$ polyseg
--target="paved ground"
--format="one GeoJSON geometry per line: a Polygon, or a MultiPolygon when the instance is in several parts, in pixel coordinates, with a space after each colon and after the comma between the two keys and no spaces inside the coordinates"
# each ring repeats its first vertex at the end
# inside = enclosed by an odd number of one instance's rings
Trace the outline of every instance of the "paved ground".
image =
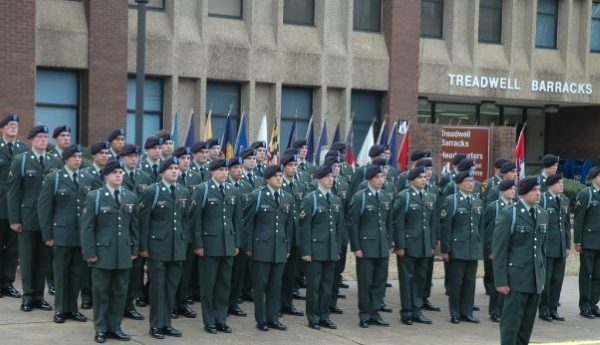
{"type": "MultiPolygon", "coordinates": [[[[221,344],[309,344],[313,345],[324,344],[419,344],[498,344],[498,325],[488,320],[486,316],[487,299],[484,295],[480,279],[475,301],[483,310],[475,314],[483,321],[479,325],[465,324],[453,325],[448,322],[447,300],[443,293],[441,280],[435,280],[433,302],[443,307],[441,312],[426,312],[433,320],[433,325],[421,325],[405,326],[399,322],[399,298],[397,280],[392,280],[393,287],[387,291],[386,301],[395,311],[390,314],[383,313],[383,317],[392,323],[390,328],[372,327],[368,329],[362,329],[358,327],[356,284],[350,281],[351,288],[343,291],[348,298],[340,300],[340,305],[344,310],[345,314],[332,316],[332,320],[338,324],[339,329],[316,331],[308,328],[304,317],[285,316],[282,321],[290,327],[286,332],[275,331],[261,332],[254,329],[253,308],[251,303],[246,302],[241,306],[250,314],[247,318],[230,317],[229,323],[234,330],[233,334],[210,335],[203,332],[200,319],[184,319],[174,320],[173,326],[184,332],[184,338],[170,338],[161,342],[175,344],[196,344],[210,342],[221,344]]],[[[68,320],[65,324],[57,325],[51,321],[52,313],[36,310],[30,313],[19,312],[20,300],[5,297],[0,299],[0,345],[48,344],[93,344],[93,326],[91,322],[83,323],[68,320]]],[[[532,342],[538,343],[600,344],[600,319],[589,320],[578,317],[577,298],[577,277],[571,276],[565,279],[560,311],[568,320],[563,323],[556,322],[547,323],[537,319],[532,342]]],[[[133,336],[133,343],[142,344],[158,344],[162,341],[152,339],[148,334],[148,321],[125,320],[122,329],[133,336]]],[[[148,316],[149,308],[137,308],[141,313],[148,316]]],[[[191,307],[199,312],[200,307],[197,302],[191,307]]],[[[82,311],[89,317],[93,316],[91,311],[82,311]]],[[[304,304],[299,300],[298,306],[304,309],[304,304]]],[[[116,343],[113,339],[107,343],[116,343]]],[[[47,299],[52,303],[53,297],[47,299]]]]}

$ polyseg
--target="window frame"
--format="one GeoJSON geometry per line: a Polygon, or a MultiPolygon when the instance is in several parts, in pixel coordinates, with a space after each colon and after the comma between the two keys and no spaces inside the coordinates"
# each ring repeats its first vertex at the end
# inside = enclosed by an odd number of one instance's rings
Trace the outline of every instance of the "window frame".
{"type": "MultiPolygon", "coordinates": [[[[594,18],[594,6],[597,6],[600,10],[600,1],[598,1],[594,0],[593,2],[592,0],[592,8],[590,22],[590,52],[593,53],[600,53],[600,47],[597,49],[593,49],[591,44],[593,31],[592,30],[592,25],[596,20],[600,26],[600,13],[598,17],[599,18],[594,18]]],[[[598,39],[600,39],[600,32],[599,35],[598,39]]]]}
{"type": "MultiPolygon", "coordinates": [[[[160,110],[147,110],[144,105],[143,111],[144,121],[146,115],[154,116],[158,116],[159,120],[159,126],[158,130],[164,129],[164,115],[163,117],[165,106],[165,84],[166,82],[165,77],[159,76],[154,76],[146,75],[144,80],[144,84],[149,81],[160,81],[161,94],[160,101],[160,110]]],[[[135,106],[133,109],[126,107],[125,118],[125,128],[127,128],[127,117],[131,112],[135,117],[136,111],[135,106]]],[[[131,80],[136,81],[136,74],[131,74],[127,76],[128,83],[130,79],[131,80]]],[[[144,89],[146,91],[147,88],[145,84],[144,89]]],[[[147,94],[144,91],[144,98],[147,94]]],[[[136,96],[134,94],[134,102],[136,96]]],[[[127,93],[125,97],[128,97],[127,93]]],[[[144,130],[142,127],[142,132],[144,130]]]]}
{"type": "Polygon", "coordinates": [[[244,20],[244,0],[239,0],[240,6],[240,15],[238,16],[219,14],[211,13],[208,9],[208,3],[207,6],[208,17],[217,18],[227,19],[240,20],[244,20]]]}
{"type": "MultiPolygon", "coordinates": [[[[166,0],[159,0],[162,2],[162,6],[150,5],[150,3],[147,4],[146,7],[147,10],[156,11],[166,11],[166,0]]],[[[136,4],[132,4],[128,2],[128,7],[131,9],[137,9],[138,5],[136,4]]]]}
{"type": "Polygon", "coordinates": [[[218,139],[221,140],[226,129],[224,127],[222,133],[217,133],[217,129],[220,129],[220,126],[215,126],[216,121],[221,121],[226,124],[227,116],[227,112],[224,113],[216,112],[211,108],[211,104],[208,100],[208,94],[209,84],[217,84],[226,85],[237,86],[238,97],[236,107],[237,105],[238,112],[232,112],[230,116],[233,118],[234,124],[234,130],[236,134],[241,120],[241,113],[243,112],[241,108],[242,104],[242,84],[241,82],[214,80],[207,80],[206,85],[206,102],[204,116],[206,117],[212,109],[211,116],[212,121],[211,125],[213,136],[218,139]]]}
{"type": "Polygon", "coordinates": [[[551,0],[554,1],[556,12],[555,14],[552,14],[540,12],[540,1],[537,2],[538,6],[536,10],[536,31],[535,48],[542,49],[549,49],[556,50],[558,47],[558,23],[560,6],[559,4],[559,0],[551,0]],[[538,34],[537,27],[539,20],[540,15],[547,16],[554,15],[554,38],[553,36],[554,46],[543,46],[539,45],[537,40],[538,34]]]}
{"type": "Polygon", "coordinates": [[[495,44],[502,45],[503,35],[502,28],[503,30],[503,12],[504,0],[499,0],[500,4],[499,8],[493,6],[483,5],[481,1],[480,2],[479,12],[478,35],[478,43],[487,44],[495,44]],[[480,30],[482,25],[481,24],[481,9],[483,8],[497,10],[499,10],[500,16],[500,20],[498,24],[499,41],[489,40],[481,40],[481,34],[480,30]]]}
{"type": "Polygon", "coordinates": [[[441,12],[442,14],[440,20],[440,34],[438,35],[429,35],[423,34],[423,16],[422,12],[421,12],[421,20],[420,37],[422,38],[443,40],[444,38],[444,15],[445,1],[443,0],[421,0],[421,11],[422,11],[424,3],[430,3],[435,4],[433,3],[441,4],[441,12]]]}
{"type": "Polygon", "coordinates": [[[286,20],[285,15],[285,6],[286,0],[284,0],[283,17],[283,24],[286,25],[293,25],[311,27],[315,27],[316,25],[315,18],[316,20],[316,1],[314,0],[304,0],[307,1],[311,1],[312,3],[313,9],[312,14],[311,23],[302,22],[293,20],[292,21],[288,20],[286,20]]]}
{"type": "MultiPolygon", "coordinates": [[[[356,28],[355,24],[356,22],[354,17],[356,14],[356,10],[355,12],[353,7],[353,31],[371,33],[382,33],[383,31],[383,2],[382,0],[378,0],[379,2],[380,9],[379,14],[379,22],[378,29],[372,29],[356,28]]],[[[360,0],[353,0],[353,6],[358,1],[362,1],[360,0]]]]}

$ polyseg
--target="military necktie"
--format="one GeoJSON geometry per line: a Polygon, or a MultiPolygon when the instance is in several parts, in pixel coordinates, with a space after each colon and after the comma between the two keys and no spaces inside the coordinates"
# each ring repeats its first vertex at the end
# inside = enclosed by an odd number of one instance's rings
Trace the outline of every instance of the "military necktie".
{"type": "Polygon", "coordinates": [[[471,205],[471,200],[470,196],[467,196],[466,199],[469,205],[470,207],[471,205]]]}
{"type": "Polygon", "coordinates": [[[39,156],[39,161],[43,169],[45,169],[44,156],[42,155],[39,156]]]}
{"type": "Polygon", "coordinates": [[[114,198],[118,208],[122,207],[121,206],[121,205],[119,197],[120,192],[118,189],[114,191],[114,198]]]}
{"type": "Polygon", "coordinates": [[[421,202],[423,199],[423,192],[421,191],[419,191],[419,195],[421,202]]]}
{"type": "Polygon", "coordinates": [[[278,208],[279,208],[280,204],[280,199],[279,192],[275,192],[274,195],[275,201],[278,208]]]}
{"type": "Polygon", "coordinates": [[[155,179],[156,178],[158,177],[158,166],[157,164],[153,164],[152,167],[152,171],[155,179]]]}
{"type": "Polygon", "coordinates": [[[301,170],[305,170],[305,163],[303,162],[301,163],[300,164],[300,168],[301,170]]]}
{"type": "Polygon", "coordinates": [[[330,201],[330,193],[326,193],[326,197],[328,204],[332,203],[330,201]]]}
{"type": "Polygon", "coordinates": [[[186,174],[184,171],[181,175],[183,184],[185,187],[186,183],[186,174]]]}
{"type": "Polygon", "coordinates": [[[79,189],[79,186],[77,177],[77,173],[75,171],[72,176],[73,180],[74,183],[77,189],[79,189]]]}
{"type": "Polygon", "coordinates": [[[13,153],[13,144],[14,143],[11,142],[7,143],[8,149],[9,152],[12,157],[13,153]]]}
{"type": "Polygon", "coordinates": [[[561,210],[561,201],[560,196],[556,196],[555,199],[556,203],[558,207],[559,213],[561,210]]]}
{"type": "Polygon", "coordinates": [[[254,188],[254,182],[252,173],[248,173],[247,176],[249,181],[254,188]]]}
{"type": "Polygon", "coordinates": [[[375,192],[375,196],[377,201],[379,201],[379,192],[375,192]]]}
{"type": "Polygon", "coordinates": [[[225,198],[224,186],[223,185],[219,185],[219,189],[222,197],[225,198]]]}
{"type": "Polygon", "coordinates": [[[337,195],[337,187],[336,182],[334,179],[332,187],[332,191],[337,195]]]}
{"type": "Polygon", "coordinates": [[[533,207],[532,206],[529,210],[530,215],[535,225],[536,222],[536,219],[535,208],[533,207]]]}
{"type": "Polygon", "coordinates": [[[134,172],[132,170],[129,174],[129,176],[132,182],[133,183],[135,184],[134,172]]]}
{"type": "Polygon", "coordinates": [[[174,200],[175,200],[175,186],[173,185],[171,185],[170,188],[171,195],[174,200]]]}
{"type": "Polygon", "coordinates": [[[234,184],[237,190],[238,189],[240,188],[239,182],[237,182],[234,184]]]}

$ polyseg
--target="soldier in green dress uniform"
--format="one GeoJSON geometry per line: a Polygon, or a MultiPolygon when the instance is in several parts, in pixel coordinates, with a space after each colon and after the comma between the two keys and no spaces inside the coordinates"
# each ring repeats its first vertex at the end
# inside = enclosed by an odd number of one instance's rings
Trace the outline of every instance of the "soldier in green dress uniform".
{"type": "Polygon", "coordinates": [[[52,310],[51,306],[44,300],[44,284],[47,273],[50,268],[50,249],[44,243],[37,213],[37,202],[39,193],[43,180],[46,175],[62,168],[62,162],[56,159],[46,151],[48,143],[48,126],[40,125],[32,128],[27,135],[31,143],[31,149],[16,156],[12,161],[8,179],[8,189],[7,200],[9,221],[11,229],[18,233],[19,259],[23,291],[21,310],[27,312],[35,308],[46,310],[52,310]]]}
{"type": "Polygon", "coordinates": [[[175,149],[174,143],[172,135],[168,131],[164,130],[163,130],[156,134],[162,139],[163,143],[161,147],[161,161],[165,160],[171,157],[175,149]]]}
{"type": "MultiPolygon", "coordinates": [[[[515,163],[509,161],[505,161],[501,166],[498,172],[500,176],[501,181],[506,180],[516,180],[517,172],[515,163]]],[[[482,195],[484,195],[483,199],[484,201],[484,205],[488,205],[494,201],[496,201],[499,197],[498,183],[492,187],[488,187],[482,195]]],[[[496,177],[491,181],[496,181],[499,175],[495,175],[496,177]]]]}
{"type": "Polygon", "coordinates": [[[204,141],[198,141],[193,144],[191,149],[193,156],[193,160],[190,166],[191,170],[200,174],[201,181],[205,181],[210,175],[207,165],[208,154],[208,150],[204,141]]]}
{"type": "Polygon", "coordinates": [[[547,178],[552,175],[556,174],[558,169],[558,165],[560,160],[559,156],[551,154],[547,154],[543,156],[541,161],[542,169],[539,175],[541,182],[541,189],[543,193],[548,189],[545,183],[547,178]]]}
{"type": "Polygon", "coordinates": [[[487,198],[486,200],[486,195],[488,191],[497,186],[504,180],[501,172],[500,172],[502,164],[508,161],[507,159],[501,157],[494,161],[494,174],[488,177],[482,184],[483,192],[481,197],[485,205],[487,198]]]}
{"type": "Polygon", "coordinates": [[[162,145],[163,143],[162,138],[155,136],[151,136],[146,139],[144,145],[144,149],[146,153],[144,159],[140,162],[140,166],[143,171],[152,177],[153,181],[158,181],[159,177],[158,170],[161,163],[161,159],[162,145]]]}
{"type": "Polygon", "coordinates": [[[19,128],[19,118],[18,114],[12,114],[3,118],[0,122],[0,130],[1,134],[0,141],[0,296],[4,295],[16,298],[21,298],[21,294],[14,286],[18,256],[18,240],[17,233],[10,228],[7,203],[8,179],[12,160],[19,154],[28,150],[28,145],[17,139],[19,128]]]}
{"type": "Polygon", "coordinates": [[[316,170],[317,166],[309,160],[313,157],[307,157],[308,151],[308,147],[306,139],[300,139],[293,142],[291,148],[297,149],[298,163],[298,170],[301,172],[301,176],[306,184],[312,180],[315,169],[316,170]]]}
{"type": "Polygon", "coordinates": [[[250,146],[250,148],[256,150],[256,166],[254,170],[256,175],[262,177],[265,169],[267,165],[267,143],[264,141],[254,141],[250,146]]]}
{"type": "Polygon", "coordinates": [[[209,162],[211,162],[220,158],[222,154],[222,148],[217,138],[211,138],[206,141],[208,152],[208,158],[209,162]]]}
{"type": "Polygon", "coordinates": [[[125,133],[125,129],[121,128],[112,131],[107,138],[107,142],[109,143],[109,154],[111,159],[117,160],[120,152],[126,142],[125,133]]]}
{"type": "Polygon", "coordinates": [[[71,134],[72,128],[68,125],[64,125],[56,127],[53,131],[52,137],[55,141],[54,148],[50,151],[55,154],[57,159],[62,159],[62,152],[71,145],[71,134]]]}
{"type": "MultiPolygon", "coordinates": [[[[351,180],[350,186],[351,196],[361,189],[360,184],[365,180],[365,176],[367,165],[357,168],[351,180]]],[[[371,161],[372,161],[376,158],[383,158],[385,161],[385,146],[376,144],[372,146],[369,150],[368,154],[371,161]]]]}
{"type": "Polygon", "coordinates": [[[349,185],[353,176],[355,171],[354,166],[347,163],[347,156],[348,152],[347,145],[342,142],[337,142],[332,144],[330,151],[337,151],[342,160],[341,167],[340,176],[345,179],[349,185]]]}
{"type": "Polygon", "coordinates": [[[242,179],[246,181],[251,185],[253,189],[261,188],[265,186],[266,184],[261,174],[257,173],[257,164],[256,157],[257,153],[256,149],[246,148],[240,152],[240,156],[243,160],[243,164],[242,166],[243,170],[242,179]]]}
{"type": "Polygon", "coordinates": [[[502,315],[500,323],[500,336],[502,345],[515,344],[528,344],[534,323],[540,296],[543,290],[545,281],[545,261],[546,233],[548,226],[548,213],[539,206],[541,193],[539,177],[534,176],[524,178],[519,182],[518,187],[519,200],[503,208],[496,220],[492,243],[492,251],[494,280],[497,291],[503,296],[503,302],[502,315]]]}
{"type": "MultiPolygon", "coordinates": [[[[472,159],[467,159],[462,160],[456,167],[456,172],[454,176],[461,172],[474,171],[476,166],[476,162],[472,159]]],[[[458,188],[454,180],[447,183],[442,192],[442,197],[444,201],[447,196],[458,193],[458,188]]],[[[478,198],[480,198],[482,191],[483,191],[481,182],[474,180],[474,186],[472,194],[478,198]]]]}
{"type": "Polygon", "coordinates": [[[137,256],[139,252],[138,213],[138,197],[133,193],[121,187],[124,173],[124,167],[122,161],[110,161],[102,168],[102,174],[106,182],[102,188],[88,193],[81,218],[81,244],[83,257],[92,268],[92,278],[93,284],[95,342],[104,343],[108,337],[119,340],[131,340],[130,336],[122,331],[121,324],[127,294],[127,290],[132,262],[137,256]]]}
{"type": "Polygon", "coordinates": [[[450,163],[450,170],[443,173],[440,179],[439,184],[440,191],[443,192],[443,191],[447,184],[453,181],[454,177],[458,171],[457,169],[459,164],[462,160],[466,159],[467,157],[466,155],[461,153],[456,153],[458,154],[455,154],[450,163]]]}

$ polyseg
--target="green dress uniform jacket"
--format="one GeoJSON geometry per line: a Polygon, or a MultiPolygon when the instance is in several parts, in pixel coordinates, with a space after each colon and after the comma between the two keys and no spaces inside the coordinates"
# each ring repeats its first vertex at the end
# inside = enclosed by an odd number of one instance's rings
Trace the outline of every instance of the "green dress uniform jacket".
{"type": "MultiPolygon", "coordinates": [[[[448,196],[459,192],[458,187],[454,181],[450,181],[443,189],[442,192],[442,196],[444,199],[448,196]]],[[[480,181],[475,180],[472,194],[478,198],[480,198],[482,193],[482,185],[480,181]]]]}
{"type": "Polygon", "coordinates": [[[435,220],[435,200],[432,194],[424,191],[423,200],[419,195],[412,187],[397,194],[394,200],[393,222],[395,250],[405,249],[407,256],[418,258],[427,258],[432,256],[431,251],[437,245],[437,238],[435,220]]]}
{"type": "Polygon", "coordinates": [[[540,205],[542,207],[547,211],[549,219],[547,234],[546,256],[552,258],[565,258],[567,252],[570,248],[571,238],[570,240],[571,225],[569,208],[570,202],[568,198],[562,194],[559,196],[560,200],[560,206],[557,202],[554,196],[547,191],[542,194],[540,205]]]}
{"type": "Polygon", "coordinates": [[[161,160],[160,158],[153,164],[152,164],[147,160],[149,159],[143,159],[140,163],[139,165],[142,171],[148,174],[153,180],[154,181],[159,181],[160,177],[158,173],[158,168],[159,168],[161,164],[161,160]],[[154,165],[156,165],[156,174],[154,171],[154,165]]]}
{"type": "Polygon", "coordinates": [[[392,247],[392,214],[393,200],[391,196],[382,192],[378,198],[370,189],[363,189],[354,195],[350,203],[348,214],[348,220],[350,243],[352,253],[361,250],[364,258],[385,258],[389,257],[389,251],[392,247]]]}
{"type": "Polygon", "coordinates": [[[355,170],[354,166],[350,165],[345,162],[341,162],[340,176],[344,178],[349,185],[355,172],[355,170]]]}
{"type": "Polygon", "coordinates": [[[190,170],[191,170],[198,173],[202,182],[207,181],[211,176],[210,172],[206,164],[202,165],[200,165],[194,161],[190,164],[190,170]]]}
{"type": "Polygon", "coordinates": [[[597,310],[597,304],[600,299],[600,270],[600,191],[593,185],[584,189],[577,195],[574,216],[574,244],[581,244],[582,250],[580,257],[580,267],[579,278],[580,294],[579,305],[582,312],[588,312],[592,310],[597,310]]]}
{"type": "Polygon", "coordinates": [[[470,194],[471,202],[460,192],[449,196],[445,199],[443,208],[441,212],[440,233],[441,253],[450,253],[451,259],[470,260],[478,260],[482,258],[481,232],[483,225],[482,217],[483,215],[483,205],[481,199],[470,194]]]}
{"type": "Polygon", "coordinates": [[[247,182],[251,185],[253,189],[261,188],[265,186],[266,186],[266,181],[263,179],[262,174],[260,176],[257,172],[256,168],[252,173],[252,177],[250,180],[248,177],[245,170],[242,175],[241,179],[247,182]]]}
{"type": "MultiPolygon", "coordinates": [[[[82,173],[86,175],[90,175],[93,179],[93,186],[91,190],[94,190],[100,188],[104,185],[104,180],[100,170],[97,170],[95,166],[92,164],[91,166],[84,168],[80,170],[82,173]]],[[[124,179],[125,181],[125,176],[124,179]]]]}
{"type": "Polygon", "coordinates": [[[340,234],[344,229],[343,209],[340,198],[330,193],[330,201],[327,201],[326,195],[319,190],[317,190],[306,195],[302,202],[301,209],[299,216],[300,244],[300,256],[311,256],[313,261],[338,261],[340,254],[340,234]]]}
{"type": "Polygon", "coordinates": [[[150,175],[140,169],[135,169],[135,171],[128,171],[130,172],[125,171],[123,178],[123,182],[122,187],[125,188],[139,196],[145,188],[154,183],[154,181],[150,175]],[[133,172],[133,178],[132,180],[131,172],[133,172]]]}
{"type": "Polygon", "coordinates": [[[0,219],[8,219],[7,195],[8,191],[9,174],[13,158],[24,152],[29,150],[29,148],[23,141],[16,140],[13,145],[13,151],[11,155],[7,144],[0,135],[0,219]]]}
{"type": "Polygon", "coordinates": [[[492,176],[487,178],[482,184],[482,192],[480,197],[483,201],[485,206],[489,205],[490,202],[495,201],[498,197],[498,192],[495,193],[497,193],[496,198],[492,199],[487,199],[487,195],[494,187],[498,187],[499,185],[502,181],[502,179],[495,175],[492,176]]]}
{"type": "Polygon", "coordinates": [[[307,193],[307,186],[303,182],[295,178],[291,181],[285,180],[285,178],[281,188],[293,197],[293,216],[294,220],[293,229],[291,234],[289,238],[291,247],[298,247],[300,244],[300,232],[298,229],[298,217],[300,213],[303,199],[307,193]]]}
{"type": "Polygon", "coordinates": [[[191,169],[185,171],[181,170],[177,183],[187,188],[191,193],[203,182],[201,174],[191,169]]]}

